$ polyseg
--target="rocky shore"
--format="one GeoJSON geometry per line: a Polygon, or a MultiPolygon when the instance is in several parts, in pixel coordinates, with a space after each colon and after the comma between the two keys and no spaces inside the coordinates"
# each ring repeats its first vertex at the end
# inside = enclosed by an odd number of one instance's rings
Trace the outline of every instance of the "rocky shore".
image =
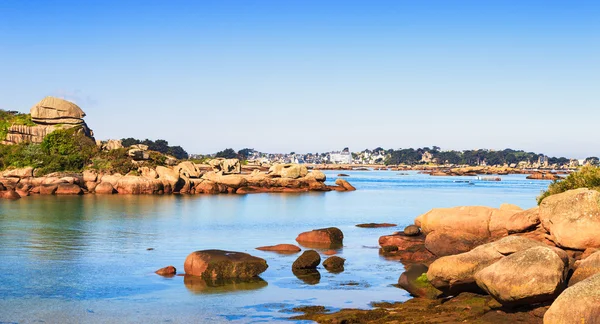
{"type": "Polygon", "coordinates": [[[455,323],[459,322],[482,323],[542,323],[546,324],[587,323],[599,323],[600,316],[600,236],[600,192],[586,189],[577,189],[545,198],[539,207],[523,210],[516,206],[505,204],[498,208],[476,206],[434,209],[416,218],[415,225],[420,231],[409,230],[380,237],[380,254],[384,257],[402,262],[406,270],[399,278],[397,285],[416,297],[404,303],[375,303],[372,310],[345,309],[335,312],[328,312],[324,309],[307,309],[305,314],[294,318],[322,323],[455,323]]]}
{"type": "Polygon", "coordinates": [[[36,177],[34,167],[8,170],[0,173],[0,198],[16,199],[34,194],[47,195],[119,194],[242,194],[272,192],[301,192],[316,191],[320,192],[331,191],[351,191],[356,189],[346,181],[338,178],[335,185],[325,185],[326,177],[321,171],[315,170],[309,172],[306,167],[296,164],[275,164],[266,173],[256,169],[243,175],[241,165],[237,159],[214,159],[207,165],[201,165],[186,161],[174,166],[140,167],[137,172],[124,175],[103,173],[93,170],[87,170],[82,173],[57,173],[36,177]]]}

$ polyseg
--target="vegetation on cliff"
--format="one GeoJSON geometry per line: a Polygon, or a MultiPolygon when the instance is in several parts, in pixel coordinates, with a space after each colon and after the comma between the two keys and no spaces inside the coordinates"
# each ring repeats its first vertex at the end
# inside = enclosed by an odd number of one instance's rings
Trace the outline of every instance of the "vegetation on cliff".
{"type": "Polygon", "coordinates": [[[31,118],[31,115],[29,114],[20,113],[16,111],[8,111],[0,109],[0,141],[5,139],[7,135],[9,127],[13,125],[20,125],[35,126],[31,118]]]}
{"type": "Polygon", "coordinates": [[[4,169],[10,167],[20,167],[31,166],[36,168],[40,174],[45,174],[60,171],[81,171],[83,168],[98,151],[94,141],[86,136],[76,128],[62,130],[58,130],[45,137],[42,143],[38,144],[30,143],[22,143],[14,145],[0,145],[0,169],[4,169]]]}
{"type": "Polygon", "coordinates": [[[569,190],[581,188],[587,188],[600,191],[600,167],[590,165],[582,167],[578,172],[574,172],[570,174],[565,178],[561,180],[556,180],[536,199],[539,205],[543,199],[549,196],[565,192],[569,190]]]}

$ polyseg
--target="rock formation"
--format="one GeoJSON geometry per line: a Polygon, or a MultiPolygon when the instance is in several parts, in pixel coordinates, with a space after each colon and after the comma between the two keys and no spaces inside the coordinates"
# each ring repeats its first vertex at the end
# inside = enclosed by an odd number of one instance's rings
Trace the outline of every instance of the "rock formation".
{"type": "Polygon", "coordinates": [[[16,144],[24,142],[41,143],[45,136],[59,129],[67,129],[76,127],[88,137],[93,138],[93,133],[88,127],[84,120],[85,114],[81,108],[69,101],[49,96],[43,99],[31,108],[31,115],[32,121],[36,124],[35,126],[19,125],[13,125],[9,127],[7,137],[3,139],[2,144],[16,144]]]}

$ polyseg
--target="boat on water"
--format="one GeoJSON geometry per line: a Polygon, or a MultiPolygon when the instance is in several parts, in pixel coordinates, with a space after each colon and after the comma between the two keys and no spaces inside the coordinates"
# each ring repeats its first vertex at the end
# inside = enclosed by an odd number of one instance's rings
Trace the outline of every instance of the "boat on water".
{"type": "Polygon", "coordinates": [[[484,181],[500,181],[502,180],[501,177],[482,177],[478,176],[477,179],[477,180],[484,181]]]}

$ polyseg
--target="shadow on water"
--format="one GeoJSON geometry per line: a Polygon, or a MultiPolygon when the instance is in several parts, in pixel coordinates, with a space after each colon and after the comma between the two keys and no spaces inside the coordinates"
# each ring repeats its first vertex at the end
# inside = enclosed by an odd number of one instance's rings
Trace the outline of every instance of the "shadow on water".
{"type": "Polygon", "coordinates": [[[267,287],[268,283],[260,277],[256,277],[247,279],[235,279],[212,281],[208,281],[201,278],[201,277],[189,275],[184,275],[184,284],[187,289],[194,294],[217,294],[244,291],[258,290],[267,287]]]}

